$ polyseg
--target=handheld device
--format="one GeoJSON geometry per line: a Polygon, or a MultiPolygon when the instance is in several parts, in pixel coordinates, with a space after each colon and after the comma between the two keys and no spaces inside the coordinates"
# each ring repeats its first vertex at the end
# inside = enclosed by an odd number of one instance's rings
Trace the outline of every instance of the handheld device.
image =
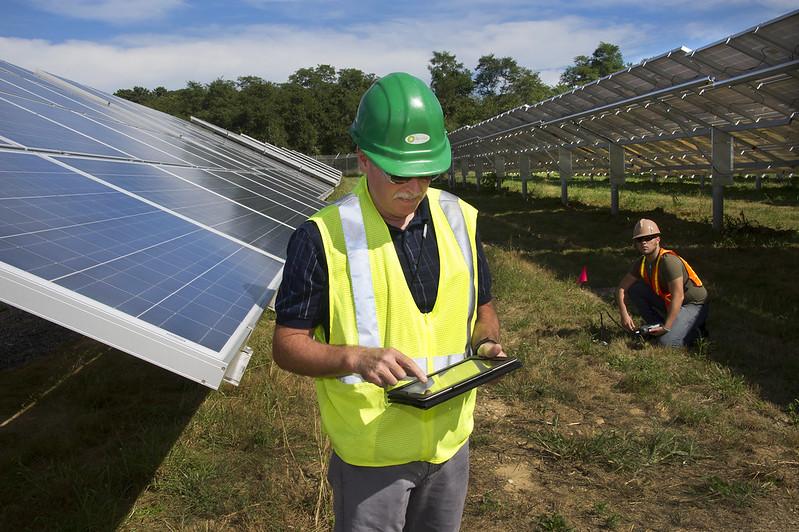
{"type": "Polygon", "coordinates": [[[639,334],[644,335],[648,335],[653,330],[662,327],[662,324],[648,324],[640,326],[636,332],[639,334]]]}
{"type": "Polygon", "coordinates": [[[390,402],[403,404],[425,409],[432,407],[480,385],[508,373],[521,367],[521,362],[515,357],[489,359],[477,357],[468,357],[463,360],[429,375],[426,383],[414,379],[387,392],[387,397],[390,402]]]}

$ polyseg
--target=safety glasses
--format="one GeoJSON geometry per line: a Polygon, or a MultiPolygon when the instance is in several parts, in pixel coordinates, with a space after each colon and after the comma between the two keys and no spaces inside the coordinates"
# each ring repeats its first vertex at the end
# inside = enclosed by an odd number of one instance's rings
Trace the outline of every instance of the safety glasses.
{"type": "Polygon", "coordinates": [[[647,242],[651,240],[660,236],[659,234],[652,234],[654,235],[649,235],[638,237],[634,239],[637,242],[647,242]]]}
{"type": "Polygon", "coordinates": [[[398,176],[390,174],[386,172],[381,168],[373,162],[371,163],[380,170],[386,178],[391,184],[400,185],[406,184],[413,179],[422,179],[426,180],[430,182],[434,181],[440,178],[442,174],[433,175],[429,176],[398,176]]]}

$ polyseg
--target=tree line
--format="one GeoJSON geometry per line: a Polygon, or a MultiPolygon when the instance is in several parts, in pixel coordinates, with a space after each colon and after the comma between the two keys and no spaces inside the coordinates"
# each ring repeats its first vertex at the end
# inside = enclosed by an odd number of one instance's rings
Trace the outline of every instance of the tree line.
{"type": "MultiPolygon", "coordinates": [[[[297,69],[284,83],[271,82],[255,76],[244,76],[234,80],[218,79],[206,84],[189,81],[185,88],[173,90],[160,87],[151,90],[140,86],[115,91],[115,95],[185,119],[195,116],[231,131],[246,134],[257,139],[313,155],[352,152],[353,146],[345,127],[354,118],[361,95],[377,79],[376,75],[351,68],[337,69],[329,65],[297,69]]],[[[482,55],[473,71],[466,67],[449,51],[434,51],[427,67],[431,77],[431,87],[441,101],[448,131],[477,122],[523,104],[538,102],[626,67],[618,45],[601,42],[591,56],[580,55],[574,58],[574,64],[566,68],[557,85],[551,86],[541,81],[539,73],[520,65],[512,57],[498,57],[493,54],[482,55]]]]}

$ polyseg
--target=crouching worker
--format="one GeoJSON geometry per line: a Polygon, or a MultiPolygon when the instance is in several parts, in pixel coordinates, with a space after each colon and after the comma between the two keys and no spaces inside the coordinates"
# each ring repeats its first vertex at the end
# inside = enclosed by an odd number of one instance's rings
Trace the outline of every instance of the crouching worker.
{"type": "Polygon", "coordinates": [[[622,325],[628,331],[636,331],[636,326],[625,304],[625,297],[632,303],[648,325],[659,324],[660,326],[649,330],[648,334],[657,337],[659,344],[667,346],[690,346],[701,336],[706,335],[705,323],[708,315],[707,291],[693,268],[681,257],[673,251],[661,247],[660,230],[654,221],[642,218],[635,226],[633,232],[634,245],[643,256],[634,262],[630,270],[621,280],[617,290],[617,302],[622,325]]]}
{"type": "Polygon", "coordinates": [[[337,531],[458,531],[467,491],[469,467],[469,437],[472,431],[475,389],[426,410],[387,402],[385,389],[410,376],[426,381],[426,375],[458,361],[474,351],[486,358],[505,356],[499,341],[499,324],[490,295],[490,275],[477,231],[477,210],[450,193],[429,187],[432,180],[451,167],[451,151],[439,102],[426,84],[407,74],[395,72],[376,81],[363,96],[350,133],[358,149],[359,166],[364,174],[352,193],[318,212],[296,230],[289,243],[282,283],[277,297],[273,355],[276,364],[289,371],[314,377],[322,422],[333,448],[328,471],[337,531]]]}

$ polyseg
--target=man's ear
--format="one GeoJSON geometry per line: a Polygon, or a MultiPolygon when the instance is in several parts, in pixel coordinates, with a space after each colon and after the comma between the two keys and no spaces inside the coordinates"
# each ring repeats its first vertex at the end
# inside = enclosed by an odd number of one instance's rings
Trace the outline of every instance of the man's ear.
{"type": "Polygon", "coordinates": [[[359,149],[357,149],[356,152],[358,159],[358,168],[361,173],[366,174],[367,170],[367,165],[368,159],[366,155],[359,149]]]}

